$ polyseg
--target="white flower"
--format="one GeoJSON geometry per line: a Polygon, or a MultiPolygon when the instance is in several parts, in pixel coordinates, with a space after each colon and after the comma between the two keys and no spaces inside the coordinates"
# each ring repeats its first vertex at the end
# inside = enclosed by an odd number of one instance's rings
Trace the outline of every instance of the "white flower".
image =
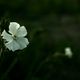
{"type": "Polygon", "coordinates": [[[29,43],[27,38],[24,37],[27,35],[27,31],[25,27],[23,26],[19,27],[21,26],[17,23],[15,22],[10,22],[9,29],[9,33],[8,33],[4,30],[1,35],[3,39],[5,39],[6,40],[5,45],[8,49],[13,51],[17,50],[21,50],[25,48],[25,46],[26,48],[29,43]]]}
{"type": "Polygon", "coordinates": [[[65,55],[69,57],[70,59],[72,56],[72,52],[70,47],[66,47],[68,48],[65,48],[65,55]]]}

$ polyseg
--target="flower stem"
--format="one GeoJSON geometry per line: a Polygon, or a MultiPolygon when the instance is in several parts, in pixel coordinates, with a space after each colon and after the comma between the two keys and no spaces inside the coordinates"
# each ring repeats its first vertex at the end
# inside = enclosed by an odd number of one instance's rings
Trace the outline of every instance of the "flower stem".
{"type": "Polygon", "coordinates": [[[7,76],[8,74],[17,62],[18,61],[17,56],[13,61],[12,63],[6,71],[2,76],[0,79],[0,80],[4,80],[7,76]]]}

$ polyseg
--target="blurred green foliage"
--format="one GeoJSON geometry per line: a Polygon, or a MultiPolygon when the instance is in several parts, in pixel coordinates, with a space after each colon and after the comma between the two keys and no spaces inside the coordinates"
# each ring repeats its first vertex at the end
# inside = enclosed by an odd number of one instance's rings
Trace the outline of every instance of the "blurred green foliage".
{"type": "Polygon", "coordinates": [[[0,53],[2,48],[3,48],[3,54],[1,54],[0,61],[0,80],[73,80],[80,79],[80,37],[80,1],[78,0],[0,0],[0,25],[1,33],[5,28],[8,32],[8,28],[9,22],[14,21],[19,23],[27,28],[28,33],[27,38],[28,38],[30,43],[28,47],[25,49],[21,51],[17,51],[14,53],[8,50],[4,51],[5,49],[4,45],[2,46],[3,43],[1,39],[0,44],[0,53]],[[73,52],[73,56],[70,60],[67,56],[64,55],[64,49],[67,47],[71,47],[71,48],[73,52]],[[15,57],[17,57],[17,61],[15,64],[15,57]],[[58,54],[60,55],[56,55],[56,51],[58,54]]]}

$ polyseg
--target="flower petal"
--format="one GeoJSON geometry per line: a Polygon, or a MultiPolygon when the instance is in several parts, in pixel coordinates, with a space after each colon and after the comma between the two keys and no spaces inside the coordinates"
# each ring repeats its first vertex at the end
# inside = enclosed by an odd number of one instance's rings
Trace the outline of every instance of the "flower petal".
{"type": "Polygon", "coordinates": [[[70,47],[66,47],[68,48],[65,48],[65,55],[71,58],[73,54],[70,47]]]}
{"type": "Polygon", "coordinates": [[[20,47],[18,43],[14,40],[11,42],[5,43],[5,46],[10,50],[14,51],[20,49],[20,47]]]}
{"type": "Polygon", "coordinates": [[[19,28],[16,34],[17,37],[23,37],[27,35],[27,31],[25,27],[23,26],[19,28]]]}
{"type": "Polygon", "coordinates": [[[9,34],[4,30],[1,35],[3,39],[5,39],[7,41],[12,41],[13,39],[11,35],[9,34]]]}
{"type": "Polygon", "coordinates": [[[15,35],[17,31],[20,26],[18,23],[14,22],[10,22],[9,28],[9,32],[13,35],[15,35]]]}
{"type": "Polygon", "coordinates": [[[29,43],[27,38],[25,38],[21,37],[23,38],[19,38],[18,37],[17,42],[20,46],[20,48],[21,50],[25,48],[25,46],[26,48],[29,43]]]}

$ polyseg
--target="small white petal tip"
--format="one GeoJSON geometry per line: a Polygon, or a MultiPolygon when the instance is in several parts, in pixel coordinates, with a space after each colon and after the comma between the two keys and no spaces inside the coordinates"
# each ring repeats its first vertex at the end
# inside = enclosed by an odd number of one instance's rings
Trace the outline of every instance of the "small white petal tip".
{"type": "Polygon", "coordinates": [[[68,48],[65,48],[65,55],[69,57],[70,58],[71,58],[73,54],[70,47],[66,47],[68,48]]]}

